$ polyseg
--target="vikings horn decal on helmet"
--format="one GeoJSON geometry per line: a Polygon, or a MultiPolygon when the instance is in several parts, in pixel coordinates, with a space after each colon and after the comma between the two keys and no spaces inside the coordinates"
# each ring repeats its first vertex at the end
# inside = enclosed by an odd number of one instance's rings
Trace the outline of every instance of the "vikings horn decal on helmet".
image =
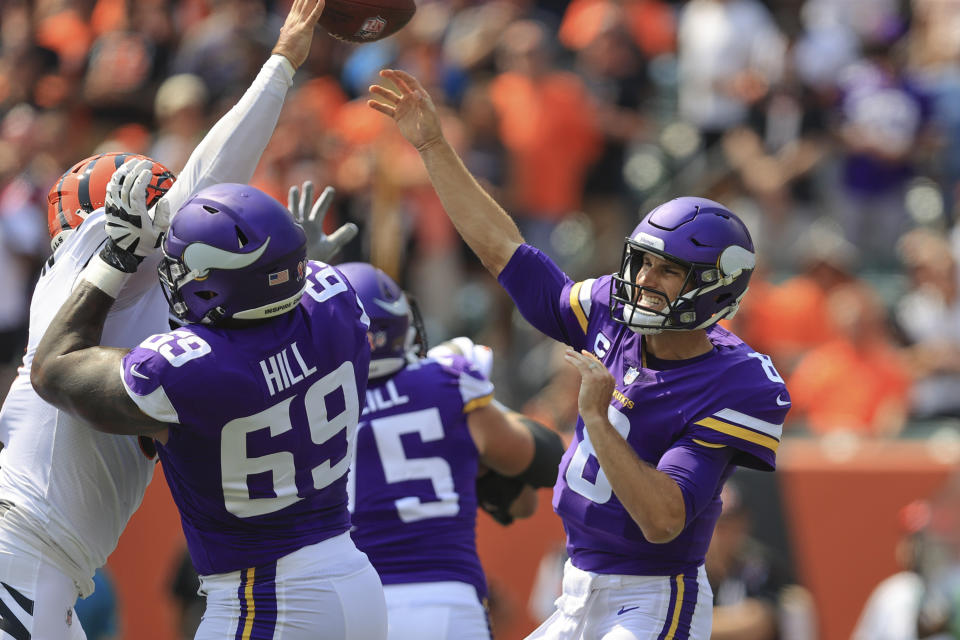
{"type": "Polygon", "coordinates": [[[92,156],[75,164],[59,178],[48,193],[48,229],[50,234],[52,250],[56,250],[90,213],[104,206],[107,185],[116,169],[132,159],[151,160],[153,177],[147,189],[147,207],[151,207],[169,190],[175,179],[173,173],[157,161],[133,153],[111,152],[92,156]]]}
{"type": "Polygon", "coordinates": [[[620,271],[612,278],[610,314],[612,319],[641,334],[654,334],[666,330],[689,330],[706,328],[725,318],[733,317],[746,290],[756,262],[753,243],[747,228],[739,218],[719,203],[704,198],[682,197],[667,202],[647,214],[626,240],[620,271]],[[687,271],[682,293],[662,310],[654,310],[638,304],[644,290],[668,300],[664,292],[638,285],[635,280],[646,252],[676,263],[687,271]]]}
{"type": "Polygon", "coordinates": [[[336,266],[354,288],[370,319],[369,335],[371,344],[370,378],[377,378],[392,374],[403,368],[410,358],[425,355],[427,346],[418,310],[415,304],[391,278],[380,269],[366,263],[352,262],[336,266]]]}
{"type": "Polygon", "coordinates": [[[183,323],[223,324],[232,321],[258,320],[286,313],[298,305],[306,284],[306,235],[281,203],[256,188],[238,184],[219,184],[200,191],[185,203],[174,216],[162,244],[164,256],[158,268],[162,286],[174,315],[183,323]]]}

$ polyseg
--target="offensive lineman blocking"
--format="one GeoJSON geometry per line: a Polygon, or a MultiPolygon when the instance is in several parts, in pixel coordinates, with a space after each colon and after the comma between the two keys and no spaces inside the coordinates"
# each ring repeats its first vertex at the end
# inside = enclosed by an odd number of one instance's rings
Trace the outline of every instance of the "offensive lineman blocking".
{"type": "Polygon", "coordinates": [[[306,259],[306,233],[279,202],[251,186],[223,183],[199,191],[178,210],[162,240],[160,280],[172,311],[184,327],[152,336],[131,350],[97,346],[105,316],[126,280],[155,249],[159,234],[144,206],[144,187],[151,172],[124,164],[110,181],[106,210],[108,242],[83,272],[81,282],[50,324],[37,350],[30,381],[45,400],[108,433],[153,436],[208,605],[195,638],[209,640],[231,637],[288,640],[383,640],[387,628],[381,583],[371,564],[350,540],[346,480],[369,363],[368,319],[352,288],[333,267],[306,259]]]}
{"type": "MultiPolygon", "coordinates": [[[[30,335],[27,353],[0,411],[0,428],[6,445],[0,452],[0,583],[0,606],[3,622],[0,638],[30,636],[35,640],[85,637],[72,611],[75,600],[92,593],[94,571],[105,563],[128,520],[139,505],[156,463],[141,452],[137,438],[102,434],[39,398],[29,382],[36,347],[55,313],[76,286],[80,273],[106,241],[103,211],[58,210],[60,194],[54,184],[50,230],[56,249],[35,289],[31,304],[30,335]]],[[[171,188],[157,205],[159,223],[199,189],[224,180],[248,182],[273,131],[293,75],[309,54],[315,25],[324,7],[324,0],[296,0],[290,10],[271,55],[241,100],[204,136],[173,186],[159,182],[151,186],[171,188]]],[[[153,269],[145,268],[128,280],[104,326],[103,343],[119,347],[132,347],[151,334],[167,331],[168,308],[153,269]]],[[[89,200],[102,202],[104,194],[91,192],[96,185],[86,184],[89,200]]],[[[84,205],[73,193],[76,207],[84,205]]],[[[157,255],[146,261],[156,266],[157,255]]]]}

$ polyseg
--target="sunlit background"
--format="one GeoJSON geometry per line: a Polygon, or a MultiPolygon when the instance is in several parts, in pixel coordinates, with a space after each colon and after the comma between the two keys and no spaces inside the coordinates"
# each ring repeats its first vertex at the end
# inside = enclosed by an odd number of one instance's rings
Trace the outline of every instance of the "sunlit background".
{"type": "MultiPolygon", "coordinates": [[[[777,635],[716,638],[849,639],[873,588],[898,571],[905,616],[936,623],[960,638],[956,560],[960,490],[951,480],[960,458],[960,237],[955,224],[960,197],[960,0],[420,0],[414,21],[390,39],[360,46],[341,43],[318,31],[309,60],[301,69],[252,183],[285,202],[287,188],[306,179],[338,189],[328,229],[351,220],[362,229],[341,260],[370,260],[395,277],[420,303],[432,344],[462,334],[494,348],[497,398],[566,433],[576,422],[576,378],[558,358],[556,345],[533,331],[458,238],[434,195],[418,158],[387,119],[365,107],[368,86],[385,66],[404,68],[417,75],[442,107],[446,132],[472,171],[516,219],[528,241],[546,251],[575,279],[611,272],[618,266],[623,238],[649,208],[676,195],[701,195],[723,202],[748,222],[761,258],[747,300],[730,327],[755,348],[772,356],[793,397],[776,474],[738,473],[708,564],[723,614],[744,621],[743,596],[757,597],[776,612],[777,635]],[[759,557],[771,576],[760,586],[723,579],[759,557]]],[[[0,4],[0,348],[4,389],[23,353],[32,285],[49,252],[46,194],[64,169],[97,151],[143,152],[177,172],[209,127],[238,99],[269,54],[289,3],[260,0],[3,0],[0,4]]],[[[177,580],[182,551],[179,523],[159,474],[102,577],[118,620],[106,637],[171,640],[190,625],[193,577],[177,580]]],[[[536,518],[502,530],[481,516],[480,547],[492,588],[491,614],[497,638],[522,638],[550,609],[558,588],[562,530],[544,491],[536,518]]]]}

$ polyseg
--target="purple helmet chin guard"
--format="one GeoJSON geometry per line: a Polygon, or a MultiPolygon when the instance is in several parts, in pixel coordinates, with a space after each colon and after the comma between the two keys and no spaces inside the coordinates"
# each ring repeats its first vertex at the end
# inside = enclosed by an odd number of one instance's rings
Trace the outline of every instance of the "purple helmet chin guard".
{"type": "Polygon", "coordinates": [[[212,186],[199,191],[180,208],[173,218],[162,244],[164,256],[158,268],[161,284],[172,311],[179,320],[186,323],[225,324],[237,321],[255,321],[286,313],[298,305],[306,283],[306,235],[281,203],[254,187],[227,183],[212,186]]]}
{"type": "Polygon", "coordinates": [[[377,378],[393,374],[403,368],[412,358],[425,356],[427,347],[421,319],[415,302],[382,270],[367,263],[353,262],[341,264],[337,266],[355,290],[370,320],[369,334],[371,345],[370,378],[377,378]]]}
{"type": "Polygon", "coordinates": [[[747,228],[739,218],[721,204],[704,198],[681,197],[662,204],[647,214],[626,240],[620,271],[612,278],[610,313],[612,319],[641,334],[655,334],[664,331],[674,331],[704,329],[725,318],[733,317],[747,288],[756,261],[753,243],[747,228]],[[680,295],[660,311],[638,305],[643,291],[651,292],[665,300],[670,300],[665,292],[635,284],[645,252],[678,264],[688,271],[680,295]]]}

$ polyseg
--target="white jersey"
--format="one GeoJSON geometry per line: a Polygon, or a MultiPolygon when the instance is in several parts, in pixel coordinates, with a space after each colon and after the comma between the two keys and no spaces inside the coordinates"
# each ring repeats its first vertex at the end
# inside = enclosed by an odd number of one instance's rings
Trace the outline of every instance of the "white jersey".
{"type": "MultiPolygon", "coordinates": [[[[0,452],[0,500],[10,504],[0,520],[0,547],[12,545],[11,553],[48,559],[74,581],[83,598],[93,591],[92,577],[116,546],[122,530],[141,502],[156,463],[141,452],[136,437],[101,434],[85,422],[47,404],[34,392],[29,379],[34,352],[48,325],[80,279],[80,273],[106,241],[103,209],[92,213],[55,253],[36,286],[32,296],[28,348],[22,364],[0,412],[0,440],[6,445],[0,452]]],[[[158,215],[170,216],[197,190],[222,182],[248,183],[274,128],[295,70],[284,57],[272,56],[237,105],[213,127],[191,156],[178,179],[157,206],[158,215]]],[[[159,254],[147,258],[136,274],[127,280],[105,322],[102,345],[132,348],[148,336],[167,331],[169,311],[156,274],[159,254]]]]}

